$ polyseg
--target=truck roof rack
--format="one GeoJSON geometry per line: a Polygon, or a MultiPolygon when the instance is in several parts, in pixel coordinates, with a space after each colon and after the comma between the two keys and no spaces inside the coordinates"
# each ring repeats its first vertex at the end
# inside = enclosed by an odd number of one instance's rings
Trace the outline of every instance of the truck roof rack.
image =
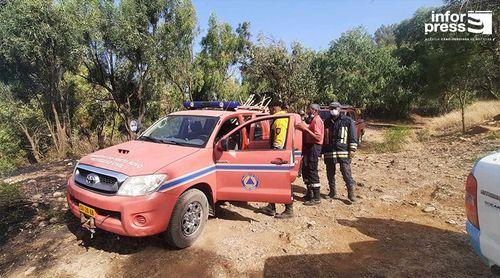
{"type": "Polygon", "coordinates": [[[260,111],[265,113],[269,112],[268,110],[268,106],[271,101],[271,98],[267,97],[263,97],[260,101],[256,103],[255,96],[255,94],[251,94],[243,104],[243,105],[238,106],[237,110],[243,110],[260,111]]]}
{"type": "Polygon", "coordinates": [[[187,101],[183,102],[183,106],[187,109],[191,110],[204,109],[231,110],[232,111],[240,110],[259,111],[264,113],[268,112],[268,106],[271,100],[270,98],[266,97],[262,98],[259,102],[256,103],[254,93],[248,97],[248,98],[242,105],[236,101],[187,101]]]}

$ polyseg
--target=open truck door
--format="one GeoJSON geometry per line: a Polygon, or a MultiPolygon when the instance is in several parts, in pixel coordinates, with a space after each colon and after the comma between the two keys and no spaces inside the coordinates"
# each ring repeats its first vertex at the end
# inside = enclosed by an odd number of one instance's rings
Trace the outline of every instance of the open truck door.
{"type": "Polygon", "coordinates": [[[292,195],[291,182],[295,180],[300,162],[300,156],[295,156],[301,152],[301,142],[296,142],[299,133],[295,128],[295,123],[301,119],[297,114],[282,114],[280,115],[259,117],[249,121],[230,132],[217,143],[214,149],[214,159],[217,171],[217,200],[262,202],[283,203],[289,203],[293,202],[292,195]],[[288,125],[284,149],[273,149],[270,138],[272,122],[280,118],[288,118],[288,125]]]}

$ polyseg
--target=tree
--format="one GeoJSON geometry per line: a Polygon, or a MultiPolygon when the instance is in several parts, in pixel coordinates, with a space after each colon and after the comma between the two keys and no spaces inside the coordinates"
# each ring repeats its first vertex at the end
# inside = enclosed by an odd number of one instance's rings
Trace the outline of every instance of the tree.
{"type": "Polygon", "coordinates": [[[492,11],[493,20],[492,31],[492,35],[489,35],[486,40],[475,41],[473,45],[475,50],[471,52],[471,56],[475,56],[473,67],[476,73],[478,68],[480,71],[479,76],[483,79],[476,83],[477,87],[479,85],[478,92],[480,96],[499,99],[500,97],[500,50],[499,48],[500,34],[499,24],[495,24],[498,20],[498,16],[500,13],[500,7],[497,0],[445,0],[445,8],[455,12],[472,11],[492,11]]]}
{"type": "Polygon", "coordinates": [[[250,41],[249,24],[246,22],[240,23],[234,32],[230,24],[218,22],[216,17],[213,13],[209,18],[207,34],[202,38],[201,43],[202,49],[198,56],[196,61],[200,74],[201,79],[196,90],[193,91],[193,99],[202,100],[210,99],[215,100],[225,96],[237,95],[229,90],[235,90],[233,84],[238,73],[236,65],[245,59],[248,54],[250,46],[250,41]]]}
{"type": "Polygon", "coordinates": [[[376,30],[374,34],[374,39],[377,45],[382,46],[391,45],[395,45],[396,43],[396,39],[394,33],[397,27],[397,24],[392,24],[388,25],[383,25],[376,30]]]}
{"type": "Polygon", "coordinates": [[[88,25],[82,30],[85,46],[84,64],[88,73],[86,77],[89,82],[107,91],[125,125],[127,132],[132,135],[127,123],[135,117],[141,122],[145,121],[148,116],[152,116],[146,108],[149,102],[160,99],[159,92],[168,84],[176,84],[179,93],[184,93],[190,82],[185,76],[190,70],[191,48],[194,35],[194,12],[191,2],[182,0],[172,1],[151,1],[126,0],[118,2],[92,2],[86,7],[80,7],[80,14],[88,25]]]}
{"type": "Polygon", "coordinates": [[[194,40],[197,34],[196,27],[196,17],[194,8],[190,1],[182,1],[176,4],[171,3],[163,16],[165,23],[160,26],[157,31],[157,36],[159,40],[157,47],[155,50],[158,64],[159,74],[165,73],[166,77],[162,77],[173,92],[169,97],[177,99],[192,99],[192,94],[196,87],[196,75],[195,56],[193,48],[194,40]]]}
{"type": "Polygon", "coordinates": [[[340,38],[333,42],[328,50],[323,55],[319,56],[318,66],[320,71],[318,84],[320,92],[323,92],[325,100],[331,101],[335,100],[344,103],[367,109],[370,113],[385,113],[395,117],[407,114],[412,101],[410,92],[401,87],[399,79],[405,69],[400,67],[396,58],[392,56],[392,47],[378,47],[367,32],[362,28],[356,28],[342,34],[340,38]]]}
{"type": "Polygon", "coordinates": [[[478,97],[498,98],[500,67],[498,45],[495,41],[495,35],[490,36],[491,40],[474,40],[475,34],[464,33],[460,35],[472,40],[450,41],[443,41],[429,40],[436,37],[444,38],[457,36],[451,33],[424,34],[422,30],[424,23],[429,20],[432,10],[439,12],[449,11],[458,13],[468,10],[498,10],[499,8],[489,1],[449,1],[447,5],[433,9],[422,9],[416,11],[413,17],[400,23],[395,32],[398,48],[395,53],[405,67],[411,70],[411,74],[405,78],[405,87],[415,92],[419,103],[424,107],[433,102],[438,112],[445,112],[458,107],[462,112],[462,130],[465,131],[465,120],[464,109],[467,104],[478,97]]]}
{"type": "Polygon", "coordinates": [[[301,109],[310,102],[310,100],[316,99],[316,79],[314,73],[313,63],[315,56],[315,52],[305,48],[298,43],[292,44],[290,53],[283,43],[265,39],[264,37],[260,37],[258,45],[253,45],[250,49],[249,60],[242,64],[241,68],[243,79],[243,84],[247,86],[250,92],[269,96],[274,99],[278,99],[287,103],[296,110],[301,109]]]}
{"type": "Polygon", "coordinates": [[[64,91],[66,73],[76,66],[77,61],[74,54],[78,50],[77,38],[72,30],[73,23],[63,15],[63,9],[53,1],[41,0],[14,0],[6,3],[0,10],[0,65],[0,80],[8,84],[18,100],[25,104],[29,104],[34,100],[43,112],[46,127],[50,133],[53,144],[59,156],[65,156],[70,144],[71,132],[71,121],[73,110],[74,95],[64,91]]]}
{"type": "MultiPolygon", "coordinates": [[[[19,163],[26,154],[23,152],[16,153],[15,150],[24,149],[28,149],[30,153],[31,161],[36,162],[41,162],[44,156],[44,150],[46,145],[45,141],[49,138],[44,127],[43,111],[38,106],[38,102],[34,99],[29,102],[22,102],[15,99],[9,87],[2,84],[0,87],[0,104],[3,108],[0,112],[0,125],[4,131],[1,138],[2,144],[7,147],[0,150],[0,154],[12,160],[14,165],[19,163]],[[21,140],[23,135],[26,140],[21,140]],[[25,147],[26,144],[30,147],[25,147]]],[[[5,161],[0,168],[5,168],[8,162],[5,161]]]]}

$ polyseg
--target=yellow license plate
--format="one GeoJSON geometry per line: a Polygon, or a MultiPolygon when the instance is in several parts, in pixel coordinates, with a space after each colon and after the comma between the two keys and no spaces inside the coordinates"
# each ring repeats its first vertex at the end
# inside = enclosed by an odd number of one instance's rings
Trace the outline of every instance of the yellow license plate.
{"type": "Polygon", "coordinates": [[[88,216],[95,218],[96,216],[96,211],[94,209],[84,205],[80,203],[79,206],[79,210],[82,214],[83,213],[88,216]]]}

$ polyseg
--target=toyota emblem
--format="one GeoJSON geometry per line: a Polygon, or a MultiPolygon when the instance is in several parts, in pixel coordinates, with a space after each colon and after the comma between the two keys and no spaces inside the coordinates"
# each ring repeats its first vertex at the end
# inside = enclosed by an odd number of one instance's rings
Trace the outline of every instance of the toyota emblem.
{"type": "Polygon", "coordinates": [[[100,180],[98,175],[93,173],[91,173],[86,176],[86,180],[88,184],[94,184],[99,183],[100,180]]]}

